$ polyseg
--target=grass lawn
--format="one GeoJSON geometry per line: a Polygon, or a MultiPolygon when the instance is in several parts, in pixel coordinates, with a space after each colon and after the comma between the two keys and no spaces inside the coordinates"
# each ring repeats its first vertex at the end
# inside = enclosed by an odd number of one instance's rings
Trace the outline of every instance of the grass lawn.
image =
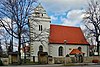
{"type": "Polygon", "coordinates": [[[63,66],[80,66],[89,65],[85,63],[84,64],[80,63],[79,63],[68,63],[65,65],[63,66]]]}

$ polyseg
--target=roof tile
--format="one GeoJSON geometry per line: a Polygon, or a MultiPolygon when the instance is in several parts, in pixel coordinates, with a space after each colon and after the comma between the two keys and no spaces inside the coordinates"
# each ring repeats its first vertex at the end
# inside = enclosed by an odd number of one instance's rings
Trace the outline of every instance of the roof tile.
{"type": "Polygon", "coordinates": [[[89,44],[86,40],[83,34],[81,29],[78,27],[64,26],[59,25],[55,25],[51,24],[50,27],[50,34],[49,43],[64,43],[64,39],[65,40],[68,42],[65,44],[89,44]]]}
{"type": "Polygon", "coordinates": [[[77,49],[73,49],[69,54],[73,55],[78,54],[85,54],[77,49]]]}

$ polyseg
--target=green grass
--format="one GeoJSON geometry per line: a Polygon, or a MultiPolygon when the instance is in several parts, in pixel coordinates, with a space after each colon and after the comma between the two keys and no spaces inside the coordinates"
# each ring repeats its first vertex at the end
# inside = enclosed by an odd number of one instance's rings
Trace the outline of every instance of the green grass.
{"type": "Polygon", "coordinates": [[[68,63],[65,65],[63,66],[80,66],[89,65],[87,64],[82,64],[72,63],[68,63]]]}
{"type": "Polygon", "coordinates": [[[29,62],[24,63],[22,64],[29,65],[35,65],[40,63],[29,62]]]}

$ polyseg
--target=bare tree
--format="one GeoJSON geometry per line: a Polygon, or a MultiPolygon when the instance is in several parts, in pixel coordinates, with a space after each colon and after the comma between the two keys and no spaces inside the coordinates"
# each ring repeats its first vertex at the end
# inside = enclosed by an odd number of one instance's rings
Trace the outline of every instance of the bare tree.
{"type": "Polygon", "coordinates": [[[2,55],[2,51],[1,42],[1,38],[0,40],[0,58],[2,55]]]}
{"type": "Polygon", "coordinates": [[[22,43],[21,38],[22,40],[21,36],[22,34],[27,35],[24,33],[26,29],[30,29],[28,27],[28,16],[32,13],[33,3],[37,0],[4,0],[0,2],[0,22],[1,24],[4,28],[12,37],[13,40],[13,37],[17,39],[18,41],[18,54],[19,58],[18,61],[19,59],[19,64],[21,64],[21,57],[20,48],[22,43]],[[10,22],[4,20],[6,19],[3,18],[9,18],[10,20],[10,22]]]}
{"type": "Polygon", "coordinates": [[[84,19],[86,28],[88,29],[88,33],[92,35],[92,37],[94,37],[97,44],[96,43],[97,47],[97,50],[96,50],[98,53],[99,56],[99,51],[100,37],[100,2],[96,0],[90,0],[88,4],[88,9],[86,11],[84,19]]]}
{"type": "Polygon", "coordinates": [[[7,56],[8,55],[7,51],[8,53],[8,47],[10,44],[9,45],[9,40],[11,37],[4,29],[0,29],[0,35],[1,43],[5,48],[6,49],[2,51],[6,52],[7,56]]]}

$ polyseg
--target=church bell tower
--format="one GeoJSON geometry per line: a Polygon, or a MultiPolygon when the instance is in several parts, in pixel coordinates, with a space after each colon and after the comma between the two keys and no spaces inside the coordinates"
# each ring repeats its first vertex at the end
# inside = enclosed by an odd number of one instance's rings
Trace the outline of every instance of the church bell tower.
{"type": "MultiPolygon", "coordinates": [[[[35,58],[35,62],[38,62],[38,52],[41,51],[49,53],[48,49],[49,50],[48,48],[49,40],[48,41],[49,36],[50,22],[51,22],[50,18],[47,14],[45,9],[43,8],[41,4],[39,4],[34,10],[34,11],[30,17],[29,15],[29,19],[30,31],[30,55],[32,59],[33,57],[35,58]]],[[[32,61],[34,60],[30,60],[32,61]]]]}

